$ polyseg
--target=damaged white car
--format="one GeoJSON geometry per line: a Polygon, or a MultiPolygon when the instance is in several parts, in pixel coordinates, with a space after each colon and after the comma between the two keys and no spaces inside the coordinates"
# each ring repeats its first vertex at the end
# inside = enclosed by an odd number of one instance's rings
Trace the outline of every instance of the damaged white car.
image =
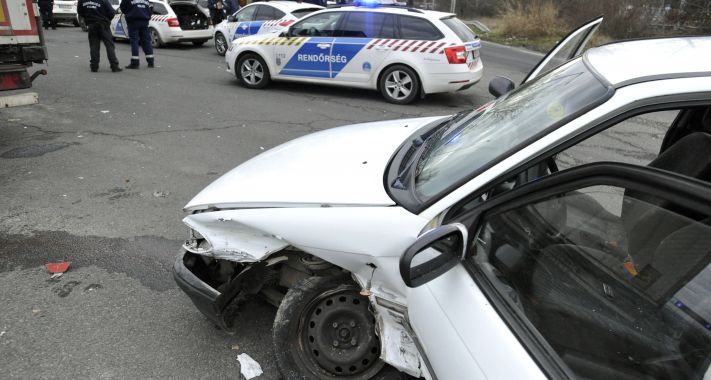
{"type": "Polygon", "coordinates": [[[286,379],[370,379],[387,364],[410,377],[430,379],[624,378],[710,379],[711,354],[711,169],[711,37],[673,38],[614,43],[579,54],[600,20],[596,20],[573,32],[536,68],[516,91],[504,77],[493,80],[489,89],[499,98],[479,109],[448,116],[360,124],[319,132],[288,142],[247,161],[208,186],[185,206],[191,236],[175,264],[175,280],[204,314],[225,329],[239,329],[233,318],[243,300],[258,294],[278,307],[272,335],[278,367],[286,379]]]}

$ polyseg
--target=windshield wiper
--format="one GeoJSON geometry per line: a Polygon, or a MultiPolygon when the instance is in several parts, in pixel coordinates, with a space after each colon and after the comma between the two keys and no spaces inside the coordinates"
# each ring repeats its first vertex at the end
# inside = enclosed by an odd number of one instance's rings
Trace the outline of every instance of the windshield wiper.
{"type": "Polygon", "coordinates": [[[432,137],[438,134],[437,132],[447,130],[445,129],[473,111],[469,110],[465,110],[457,113],[442,122],[436,126],[415,137],[411,142],[411,144],[408,150],[400,164],[401,169],[391,185],[394,188],[402,190],[406,190],[404,183],[404,179],[408,176],[415,161],[416,156],[417,158],[421,154],[414,154],[424,146],[428,146],[432,137]]]}

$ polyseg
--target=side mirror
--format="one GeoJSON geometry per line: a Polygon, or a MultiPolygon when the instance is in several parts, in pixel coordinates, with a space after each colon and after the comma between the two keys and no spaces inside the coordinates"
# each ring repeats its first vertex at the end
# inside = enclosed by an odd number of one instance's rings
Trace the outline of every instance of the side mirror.
{"type": "Polygon", "coordinates": [[[400,258],[399,267],[401,276],[405,284],[412,288],[420,286],[440,276],[456,265],[463,258],[466,251],[467,239],[467,228],[461,224],[457,223],[438,227],[423,234],[410,246],[400,258]]]}
{"type": "Polygon", "coordinates": [[[236,17],[233,15],[229,15],[227,18],[228,22],[234,22],[236,21],[236,17]]]}
{"type": "Polygon", "coordinates": [[[489,84],[489,91],[493,96],[497,98],[511,91],[515,88],[515,84],[511,79],[501,76],[497,76],[491,80],[489,84]]]}

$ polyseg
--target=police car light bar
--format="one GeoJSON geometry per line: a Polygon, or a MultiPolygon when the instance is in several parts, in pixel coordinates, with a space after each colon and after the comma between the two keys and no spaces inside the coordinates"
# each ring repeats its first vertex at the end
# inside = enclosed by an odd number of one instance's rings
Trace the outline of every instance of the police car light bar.
{"type": "Polygon", "coordinates": [[[354,6],[372,7],[385,6],[404,6],[404,3],[400,3],[395,0],[354,0],[353,3],[354,6]]]}

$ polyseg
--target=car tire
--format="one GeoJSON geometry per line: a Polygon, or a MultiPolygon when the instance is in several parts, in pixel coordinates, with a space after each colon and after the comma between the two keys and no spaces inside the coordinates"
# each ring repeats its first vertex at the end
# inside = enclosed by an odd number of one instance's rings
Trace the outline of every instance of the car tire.
{"type": "Polygon", "coordinates": [[[417,98],[420,92],[420,81],[414,70],[407,66],[403,65],[394,65],[387,68],[381,75],[379,81],[379,88],[383,96],[388,102],[401,105],[408,104],[417,98]]]}
{"type": "Polygon", "coordinates": [[[248,53],[239,58],[235,66],[235,72],[240,84],[247,88],[256,89],[261,89],[268,85],[271,80],[269,70],[265,62],[259,55],[252,53],[248,53]]]}
{"type": "Polygon", "coordinates": [[[226,54],[228,48],[227,47],[227,40],[223,34],[219,32],[215,34],[215,48],[218,54],[218,55],[223,56],[226,54]]]}
{"type": "Polygon", "coordinates": [[[207,41],[208,40],[201,40],[199,41],[192,41],[192,44],[197,47],[203,46],[207,41]]]}
{"type": "Polygon", "coordinates": [[[346,275],[336,277],[310,277],[299,282],[287,292],[278,309],[273,326],[273,344],[279,370],[286,380],[305,379],[334,380],[338,379],[361,380],[370,379],[382,369],[385,363],[379,359],[381,349],[379,339],[375,332],[375,318],[370,310],[368,298],[359,294],[360,289],[346,275]]]}
{"type": "Polygon", "coordinates": [[[153,28],[149,28],[149,34],[151,42],[153,48],[159,48],[164,46],[165,45],[161,38],[159,33],[153,28]]]}

